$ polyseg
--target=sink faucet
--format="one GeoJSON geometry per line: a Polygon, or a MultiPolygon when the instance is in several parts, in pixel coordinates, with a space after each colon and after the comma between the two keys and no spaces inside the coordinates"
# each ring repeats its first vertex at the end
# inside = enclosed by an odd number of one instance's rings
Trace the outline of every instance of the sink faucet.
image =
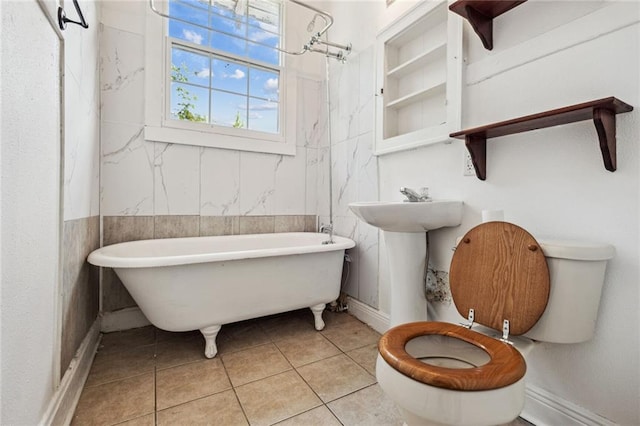
{"type": "Polygon", "coordinates": [[[401,187],[400,190],[401,193],[406,196],[405,202],[422,202],[431,201],[428,195],[428,188],[424,187],[420,189],[420,194],[410,188],[406,187],[401,187]]]}

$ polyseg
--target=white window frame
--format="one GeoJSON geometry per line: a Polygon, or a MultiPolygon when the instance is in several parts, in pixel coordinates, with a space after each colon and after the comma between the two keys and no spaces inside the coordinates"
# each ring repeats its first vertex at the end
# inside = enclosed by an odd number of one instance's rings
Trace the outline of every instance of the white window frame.
{"type": "MultiPolygon", "coordinates": [[[[171,52],[172,42],[168,35],[168,21],[148,9],[146,17],[145,48],[145,140],[245,151],[289,155],[295,155],[296,147],[296,80],[293,72],[287,72],[285,65],[286,58],[282,57],[280,67],[269,65],[270,68],[279,68],[279,134],[216,125],[208,123],[194,123],[170,118],[170,98],[171,52]]],[[[253,61],[199,45],[192,45],[193,48],[237,61],[261,66],[260,61],[253,61]]],[[[282,24],[281,44],[284,45],[285,6],[283,3],[280,18],[282,24]]],[[[190,42],[179,40],[180,45],[190,48],[190,42]]],[[[156,6],[166,8],[167,2],[156,2],[156,6]]]]}

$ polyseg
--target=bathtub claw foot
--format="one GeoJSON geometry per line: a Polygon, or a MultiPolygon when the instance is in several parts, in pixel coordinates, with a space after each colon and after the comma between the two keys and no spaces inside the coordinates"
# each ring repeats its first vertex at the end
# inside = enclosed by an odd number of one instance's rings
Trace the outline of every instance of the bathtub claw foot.
{"type": "Polygon", "coordinates": [[[322,318],[322,314],[325,308],[326,304],[319,304],[311,307],[310,308],[313,313],[315,322],[315,329],[318,331],[324,330],[325,324],[322,318]]]}
{"type": "Polygon", "coordinates": [[[217,335],[221,328],[220,324],[212,326],[206,327],[200,330],[203,335],[205,339],[205,356],[208,358],[214,358],[217,353],[216,339],[217,335]]]}

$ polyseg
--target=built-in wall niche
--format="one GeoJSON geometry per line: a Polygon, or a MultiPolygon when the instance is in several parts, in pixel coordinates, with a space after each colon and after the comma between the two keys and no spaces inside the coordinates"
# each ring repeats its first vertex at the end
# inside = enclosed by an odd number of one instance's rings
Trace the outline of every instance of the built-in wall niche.
{"type": "Polygon", "coordinates": [[[376,42],[376,79],[377,83],[376,106],[376,133],[375,154],[379,155],[450,140],[449,133],[461,125],[460,103],[462,63],[462,19],[456,15],[448,13],[447,1],[435,2],[423,2],[410,10],[378,34],[376,42]]]}

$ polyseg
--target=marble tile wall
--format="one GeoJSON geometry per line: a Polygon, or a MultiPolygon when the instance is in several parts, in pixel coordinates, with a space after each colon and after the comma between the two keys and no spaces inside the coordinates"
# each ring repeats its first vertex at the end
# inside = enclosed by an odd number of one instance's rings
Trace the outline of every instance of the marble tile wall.
{"type": "Polygon", "coordinates": [[[125,215],[144,216],[167,215],[251,215],[255,216],[317,214],[317,152],[326,138],[326,109],[322,103],[321,93],[323,86],[318,80],[301,76],[297,78],[296,156],[289,156],[229,150],[146,141],[144,137],[144,54],[144,34],[113,27],[104,24],[101,39],[101,83],[102,115],[101,136],[102,144],[101,213],[106,216],[125,215]]]}
{"type": "MultiPolygon", "coordinates": [[[[348,252],[351,258],[349,279],[344,289],[349,295],[370,306],[378,309],[378,288],[379,234],[378,230],[360,221],[348,208],[349,203],[357,201],[373,201],[378,199],[378,159],[373,154],[374,130],[374,98],[375,94],[373,66],[373,45],[361,51],[352,53],[345,64],[335,62],[331,63],[329,88],[331,128],[331,162],[334,227],[337,234],[347,236],[356,241],[356,247],[348,252]]],[[[319,149],[318,154],[318,192],[328,192],[328,168],[329,156],[328,149],[319,149]]],[[[320,223],[329,222],[329,207],[328,198],[319,197],[319,207],[320,223]]]]}
{"type": "MultiPolygon", "coordinates": [[[[103,246],[122,242],[146,239],[182,237],[207,236],[283,232],[315,232],[317,228],[317,217],[313,215],[240,216],[157,215],[159,216],[103,216],[103,246]]],[[[112,269],[104,267],[102,279],[102,310],[108,312],[135,306],[137,305],[112,269]]]]}
{"type": "Polygon", "coordinates": [[[91,217],[65,221],[63,231],[63,250],[62,325],[61,371],[63,375],[84,338],[97,317],[99,312],[99,297],[100,293],[98,268],[90,265],[86,261],[88,254],[99,247],[100,236],[99,215],[91,217]]]}
{"type": "Polygon", "coordinates": [[[98,27],[99,5],[94,1],[82,6],[86,13],[90,28],[83,31],[74,31],[65,37],[64,74],[64,108],[65,112],[64,135],[64,220],[92,217],[99,214],[99,176],[100,154],[99,146],[100,126],[99,51],[99,32],[98,27]]]}

